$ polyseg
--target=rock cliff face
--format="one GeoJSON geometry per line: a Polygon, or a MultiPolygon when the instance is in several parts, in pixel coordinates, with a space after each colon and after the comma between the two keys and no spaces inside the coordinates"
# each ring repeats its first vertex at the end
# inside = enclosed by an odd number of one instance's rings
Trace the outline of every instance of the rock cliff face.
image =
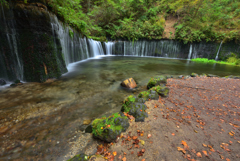
{"type": "Polygon", "coordinates": [[[50,19],[51,19],[46,6],[42,3],[34,2],[26,4],[20,1],[10,1],[8,6],[0,6],[0,52],[0,67],[1,71],[0,73],[0,77],[10,80],[19,79],[27,81],[44,81],[49,78],[58,77],[63,73],[67,72],[66,66],[63,57],[60,41],[53,31],[52,28],[50,19]]]}

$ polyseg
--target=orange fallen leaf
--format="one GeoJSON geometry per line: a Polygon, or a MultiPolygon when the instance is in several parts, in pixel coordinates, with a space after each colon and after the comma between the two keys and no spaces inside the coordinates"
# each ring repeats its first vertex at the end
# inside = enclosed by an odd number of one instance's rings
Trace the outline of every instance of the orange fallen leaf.
{"type": "Polygon", "coordinates": [[[139,137],[137,136],[133,136],[132,139],[135,140],[139,137]]]}
{"type": "Polygon", "coordinates": [[[216,151],[212,148],[210,148],[210,151],[214,152],[216,151]]]}
{"type": "Polygon", "coordinates": [[[224,156],[220,155],[219,155],[221,159],[224,159],[224,156]]]}
{"type": "Polygon", "coordinates": [[[205,144],[201,144],[205,147],[207,147],[207,145],[205,144]]]}
{"type": "Polygon", "coordinates": [[[204,155],[208,156],[207,151],[202,151],[204,155]]]}
{"type": "Polygon", "coordinates": [[[230,161],[230,159],[226,158],[226,161],[230,161]]]}
{"type": "Polygon", "coordinates": [[[180,151],[185,154],[186,152],[183,148],[179,147],[177,147],[178,151],[180,151]]]}
{"type": "Polygon", "coordinates": [[[176,134],[172,133],[173,136],[176,136],[174,135],[176,134]]]}
{"type": "Polygon", "coordinates": [[[126,161],[126,157],[125,156],[122,160],[122,161],[126,161]]]}
{"type": "Polygon", "coordinates": [[[202,156],[203,155],[199,152],[197,152],[196,155],[201,158],[202,156]]]}
{"type": "Polygon", "coordinates": [[[142,161],[145,161],[145,159],[142,159],[142,161]]]}
{"type": "Polygon", "coordinates": [[[115,150],[113,153],[113,156],[116,156],[117,154],[117,152],[115,150]]]}
{"type": "Polygon", "coordinates": [[[186,142],[182,140],[182,145],[184,145],[184,149],[188,149],[189,148],[186,142]]]}

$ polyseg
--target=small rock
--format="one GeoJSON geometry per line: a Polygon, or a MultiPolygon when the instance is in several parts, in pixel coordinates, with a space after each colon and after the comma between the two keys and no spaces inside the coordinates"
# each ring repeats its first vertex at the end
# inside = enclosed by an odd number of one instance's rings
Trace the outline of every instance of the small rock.
{"type": "Polygon", "coordinates": [[[0,86],[2,86],[6,84],[6,81],[2,79],[0,79],[0,86]]]}
{"type": "Polygon", "coordinates": [[[84,120],[83,123],[83,125],[89,125],[91,122],[91,120],[84,120]]]}
{"type": "Polygon", "coordinates": [[[193,77],[197,77],[199,75],[196,73],[191,73],[191,75],[189,76],[193,77]]]}
{"type": "Polygon", "coordinates": [[[128,88],[133,88],[137,87],[137,85],[134,79],[133,78],[129,78],[125,80],[121,83],[121,86],[128,88]]]}

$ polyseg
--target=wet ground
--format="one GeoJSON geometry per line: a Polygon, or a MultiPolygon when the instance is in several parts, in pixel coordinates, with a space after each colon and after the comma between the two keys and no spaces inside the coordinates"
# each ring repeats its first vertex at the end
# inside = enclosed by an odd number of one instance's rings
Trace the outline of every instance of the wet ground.
{"type": "Polygon", "coordinates": [[[102,59],[92,59],[80,63],[76,63],[69,66],[70,72],[63,75],[59,80],[50,80],[44,83],[25,83],[16,87],[12,87],[1,89],[0,94],[0,160],[65,160],[83,151],[88,154],[95,153],[97,141],[92,138],[91,134],[82,133],[88,125],[86,125],[95,118],[103,115],[107,115],[120,110],[124,98],[130,94],[135,93],[146,89],[146,85],[150,77],[162,74],[167,75],[190,74],[191,72],[216,74],[221,76],[228,75],[237,75],[239,68],[231,66],[221,65],[205,65],[193,63],[183,60],[177,60],[130,57],[106,57],[102,59]],[[119,87],[121,81],[132,76],[137,81],[138,89],[134,90],[126,90],[119,87]]]}

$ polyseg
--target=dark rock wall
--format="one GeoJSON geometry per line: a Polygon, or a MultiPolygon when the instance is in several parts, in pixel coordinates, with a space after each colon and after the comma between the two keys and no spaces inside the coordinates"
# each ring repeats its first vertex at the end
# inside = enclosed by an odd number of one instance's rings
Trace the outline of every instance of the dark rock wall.
{"type": "Polygon", "coordinates": [[[60,41],[57,36],[52,32],[52,28],[49,14],[47,10],[47,7],[39,3],[17,3],[11,2],[9,8],[2,7],[3,10],[0,19],[1,24],[5,24],[0,29],[0,58],[4,58],[2,61],[1,65],[4,66],[3,73],[1,68],[1,72],[0,77],[4,77],[9,80],[20,79],[27,81],[38,81],[42,82],[49,78],[60,77],[62,73],[67,72],[66,66],[62,54],[62,50],[61,46],[60,41]],[[7,41],[9,36],[11,40],[7,41]]]}

